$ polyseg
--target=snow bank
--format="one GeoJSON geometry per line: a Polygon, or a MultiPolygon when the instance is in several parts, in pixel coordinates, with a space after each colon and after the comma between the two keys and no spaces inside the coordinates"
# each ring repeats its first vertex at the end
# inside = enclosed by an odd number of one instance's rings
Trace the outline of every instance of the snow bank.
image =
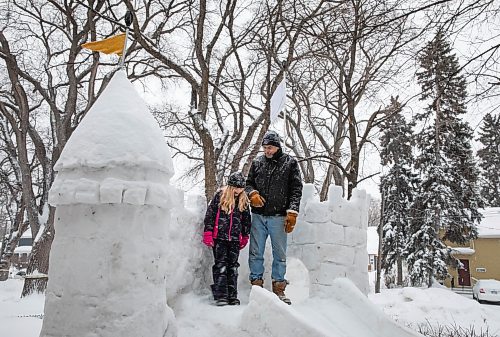
{"type": "Polygon", "coordinates": [[[388,289],[379,294],[370,294],[369,299],[384,311],[388,315],[400,323],[415,328],[421,324],[425,325],[430,324],[433,326],[459,326],[465,329],[469,329],[472,325],[476,332],[489,330],[490,336],[495,336],[500,334],[500,306],[496,305],[482,305],[471,299],[455,293],[445,288],[427,288],[423,289],[408,287],[406,288],[392,289],[388,289]]]}

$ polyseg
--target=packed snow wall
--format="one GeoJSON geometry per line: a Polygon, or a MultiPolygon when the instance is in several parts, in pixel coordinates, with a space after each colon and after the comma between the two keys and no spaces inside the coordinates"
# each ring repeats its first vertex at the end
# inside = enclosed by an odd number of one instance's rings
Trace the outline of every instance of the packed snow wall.
{"type": "Polygon", "coordinates": [[[334,279],[341,277],[345,277],[351,280],[364,294],[368,294],[369,290],[368,272],[367,235],[369,197],[364,190],[354,190],[351,199],[347,200],[342,197],[342,187],[331,185],[329,189],[328,200],[321,202],[314,193],[314,186],[307,183],[304,187],[300,213],[296,228],[289,237],[288,248],[288,256],[302,261],[309,272],[310,290],[311,296],[329,296],[334,279]]]}

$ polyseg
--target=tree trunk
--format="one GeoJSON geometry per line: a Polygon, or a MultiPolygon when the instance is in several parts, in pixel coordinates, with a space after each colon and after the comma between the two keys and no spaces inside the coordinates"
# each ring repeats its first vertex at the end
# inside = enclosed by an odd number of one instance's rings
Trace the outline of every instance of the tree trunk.
{"type": "Polygon", "coordinates": [[[21,297],[27,296],[33,293],[42,293],[45,291],[48,279],[50,249],[54,236],[54,230],[55,208],[50,206],[48,219],[40,239],[35,242],[33,248],[27,270],[24,286],[22,292],[21,297]]]}
{"type": "Polygon", "coordinates": [[[398,256],[397,261],[397,284],[398,286],[402,286],[403,284],[403,265],[401,256],[398,256]]]}

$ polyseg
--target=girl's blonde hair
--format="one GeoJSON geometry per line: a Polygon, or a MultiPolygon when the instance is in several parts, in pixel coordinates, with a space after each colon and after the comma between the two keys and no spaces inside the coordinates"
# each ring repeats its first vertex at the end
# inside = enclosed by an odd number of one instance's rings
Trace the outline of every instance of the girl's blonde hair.
{"type": "MultiPolygon", "coordinates": [[[[236,201],[234,194],[236,188],[228,185],[222,188],[219,206],[224,212],[229,213],[234,209],[236,201]]],[[[238,197],[238,206],[240,211],[244,211],[249,205],[249,200],[247,194],[243,190],[238,197]]]]}

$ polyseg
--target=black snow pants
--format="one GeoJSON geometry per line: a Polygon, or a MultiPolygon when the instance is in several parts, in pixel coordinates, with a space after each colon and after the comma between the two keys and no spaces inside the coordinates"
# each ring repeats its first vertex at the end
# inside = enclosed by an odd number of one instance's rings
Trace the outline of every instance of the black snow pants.
{"type": "Polygon", "coordinates": [[[237,299],[237,287],[238,269],[239,265],[238,261],[239,255],[239,241],[233,240],[234,241],[219,240],[215,239],[214,242],[213,252],[214,256],[214,263],[212,270],[214,284],[212,287],[214,298],[215,300],[224,299],[237,299]]]}

